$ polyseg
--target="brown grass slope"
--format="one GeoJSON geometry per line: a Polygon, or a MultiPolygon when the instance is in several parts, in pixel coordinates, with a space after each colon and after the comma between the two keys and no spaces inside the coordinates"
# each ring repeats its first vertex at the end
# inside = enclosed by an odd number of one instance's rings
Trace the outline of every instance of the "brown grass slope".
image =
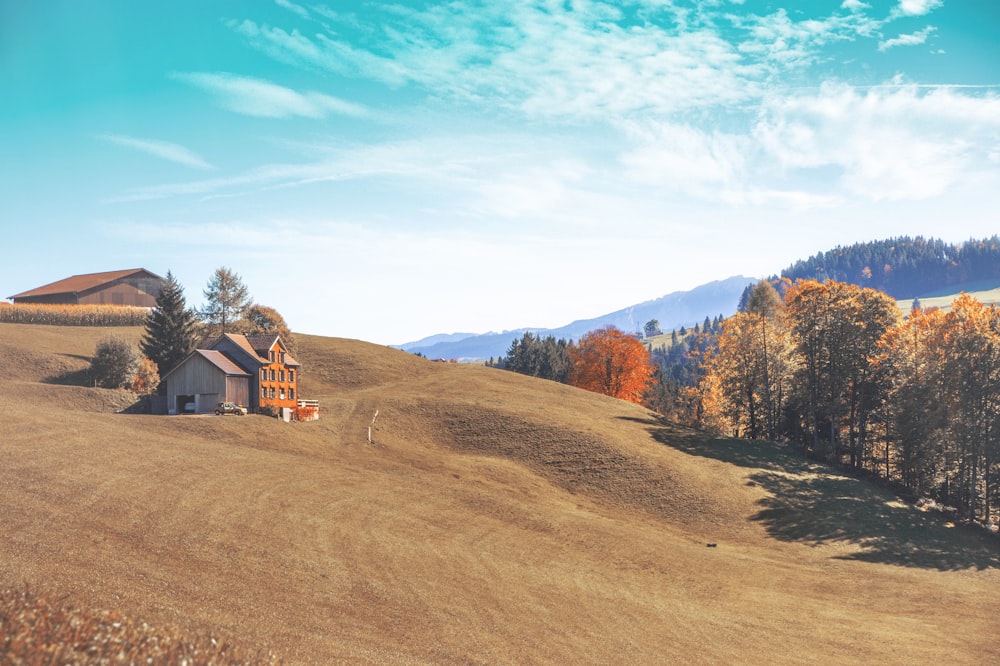
{"type": "Polygon", "coordinates": [[[438,364],[365,342],[299,336],[303,395],[322,400],[323,419],[311,424],[284,424],[262,417],[160,417],[114,414],[124,401],[117,393],[73,385],[105,330],[0,324],[0,461],[0,588],[28,584],[83,608],[113,609],[153,625],[174,626],[194,635],[224,635],[251,652],[270,651],[294,663],[694,663],[996,663],[1000,658],[995,595],[1000,583],[1000,553],[994,540],[947,526],[879,490],[811,463],[778,446],[718,439],[663,424],[645,409],[560,385],[477,366],[438,364]],[[374,446],[366,440],[375,410],[374,446]]]}

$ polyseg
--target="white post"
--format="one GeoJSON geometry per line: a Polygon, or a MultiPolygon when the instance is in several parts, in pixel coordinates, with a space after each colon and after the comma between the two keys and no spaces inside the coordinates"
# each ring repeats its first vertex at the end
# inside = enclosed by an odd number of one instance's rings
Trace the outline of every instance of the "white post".
{"type": "Polygon", "coordinates": [[[368,428],[368,443],[373,445],[372,437],[372,433],[379,411],[380,410],[376,409],[374,415],[370,424],[368,428]]]}

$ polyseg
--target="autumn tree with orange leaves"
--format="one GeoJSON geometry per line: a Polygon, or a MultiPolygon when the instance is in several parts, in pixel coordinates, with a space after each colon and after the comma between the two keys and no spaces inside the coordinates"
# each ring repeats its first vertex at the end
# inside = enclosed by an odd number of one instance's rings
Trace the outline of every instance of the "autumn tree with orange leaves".
{"type": "Polygon", "coordinates": [[[569,351],[572,365],[568,383],[579,388],[640,404],[646,391],[654,382],[654,369],[648,349],[642,342],[614,327],[610,326],[586,333],[569,351]]]}

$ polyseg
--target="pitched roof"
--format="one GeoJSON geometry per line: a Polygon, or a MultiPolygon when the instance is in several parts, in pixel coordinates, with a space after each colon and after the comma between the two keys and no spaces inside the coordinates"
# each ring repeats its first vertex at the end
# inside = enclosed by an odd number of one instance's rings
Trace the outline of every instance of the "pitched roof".
{"type": "Polygon", "coordinates": [[[199,354],[216,367],[228,375],[245,376],[250,375],[235,363],[219,351],[198,349],[194,352],[199,354]]]}
{"type": "MultiPolygon", "coordinates": [[[[262,334],[245,336],[248,342],[254,349],[261,358],[268,358],[268,353],[275,344],[281,337],[277,334],[272,333],[270,334],[262,334]]],[[[288,366],[301,366],[289,353],[285,352],[284,364],[288,366]]]]}
{"type": "Polygon", "coordinates": [[[244,336],[253,349],[262,357],[266,357],[268,352],[272,348],[279,338],[278,334],[257,334],[244,336]]]}
{"type": "Polygon", "coordinates": [[[228,339],[260,363],[265,364],[269,362],[266,356],[266,348],[263,355],[252,345],[246,336],[242,334],[225,333],[210,346],[214,347],[223,339],[228,339]]]}
{"type": "MultiPolygon", "coordinates": [[[[223,339],[227,339],[238,347],[256,361],[262,365],[270,363],[269,352],[279,338],[279,334],[267,334],[247,335],[236,333],[226,333],[221,336],[207,339],[202,343],[205,348],[214,349],[223,339]]],[[[286,352],[285,356],[284,365],[298,368],[302,365],[286,352]]]]}
{"type": "Polygon", "coordinates": [[[93,289],[102,285],[142,272],[163,279],[143,268],[87,274],[72,276],[7,298],[12,299],[61,294],[75,294],[93,289]]]}
{"type": "Polygon", "coordinates": [[[189,360],[195,356],[200,356],[225,374],[232,376],[251,376],[248,372],[222,353],[216,350],[204,349],[196,349],[191,352],[184,359],[165,374],[160,381],[164,380],[182,367],[187,364],[189,360]]]}

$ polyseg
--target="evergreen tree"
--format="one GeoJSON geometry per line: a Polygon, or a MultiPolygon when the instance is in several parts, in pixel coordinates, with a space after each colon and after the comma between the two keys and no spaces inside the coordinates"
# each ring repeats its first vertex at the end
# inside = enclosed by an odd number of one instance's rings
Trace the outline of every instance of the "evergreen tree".
{"type": "Polygon", "coordinates": [[[209,325],[211,334],[218,335],[234,330],[234,325],[242,319],[251,302],[249,291],[239,275],[227,267],[219,267],[214,273],[204,293],[207,303],[200,313],[201,319],[209,325]]]}
{"type": "Polygon", "coordinates": [[[168,271],[165,283],[156,301],[156,306],[147,317],[145,325],[145,333],[140,343],[141,352],[157,365],[158,372],[161,377],[172,369],[194,349],[195,344],[197,320],[194,312],[187,307],[182,287],[168,271]]]}

